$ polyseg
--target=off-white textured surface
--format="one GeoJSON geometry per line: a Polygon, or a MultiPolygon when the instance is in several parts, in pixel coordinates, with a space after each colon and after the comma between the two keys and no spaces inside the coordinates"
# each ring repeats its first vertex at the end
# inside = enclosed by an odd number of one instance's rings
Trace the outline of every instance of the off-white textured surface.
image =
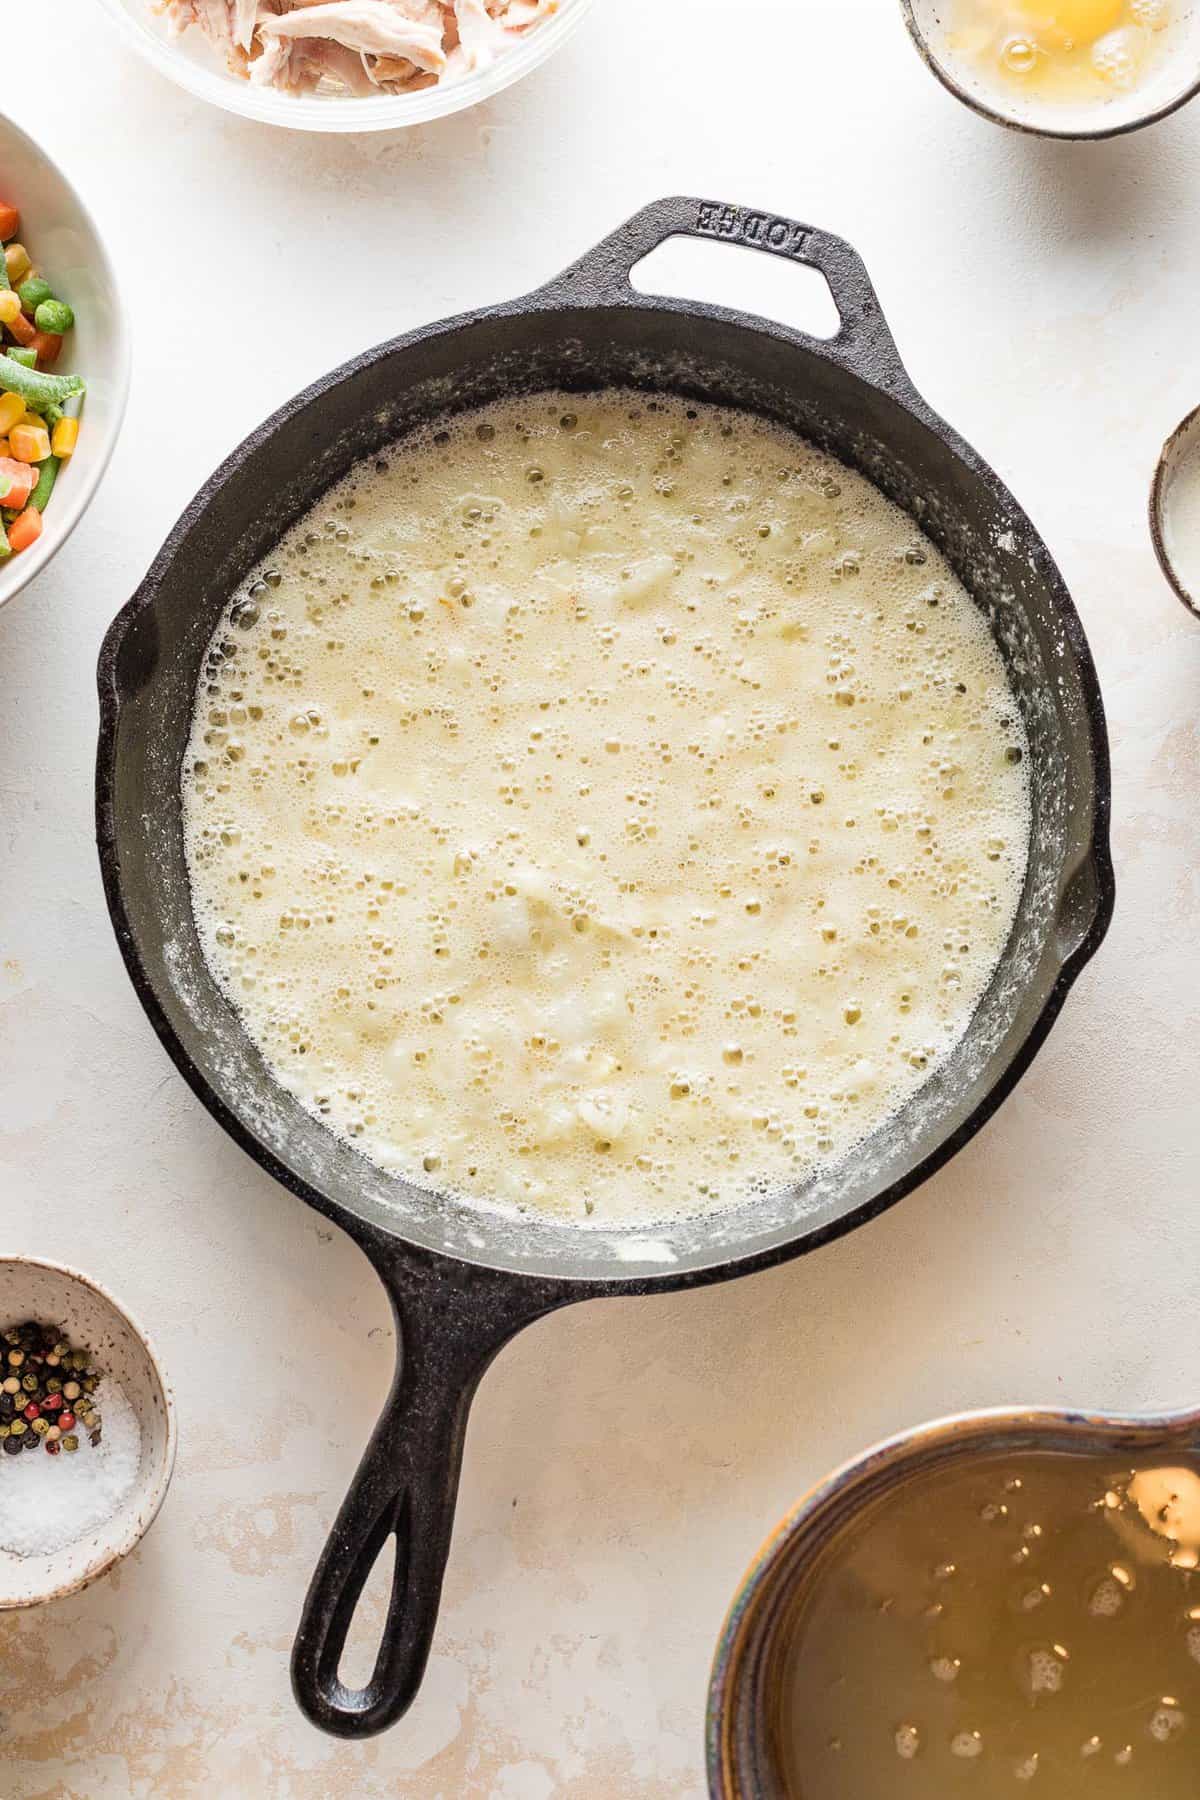
{"type": "MultiPolygon", "coordinates": [[[[563,55],[483,111],[389,138],[314,141],[227,119],[151,78],[81,0],[44,0],[9,49],[56,74],[5,96],[101,211],[134,302],[135,381],[127,428],[99,499],[55,563],[0,620],[0,1245],[73,1260],[118,1289],[157,1339],[180,1402],[180,1460],[162,1518],[115,1576],[49,1610],[0,1621],[5,1797],[496,1800],[699,1800],[708,1659],[727,1600],[759,1538],[810,1480],[881,1433],[956,1407],[1030,1398],[1108,1406],[1200,1401],[1200,1135],[1195,1098],[1200,1019],[1200,632],[1160,579],[1143,518],[1157,448],[1199,393],[1200,111],[1112,145],[1048,145],[1004,134],[960,109],[918,64],[890,0],[602,0],[563,55]],[[158,1048],[129,987],[107,925],[92,846],[93,664],[104,626],[211,465],[270,409],[322,369],[395,330],[535,285],[647,199],[678,188],[778,209],[842,231],[864,252],[914,380],[1015,486],[1060,558],[1098,655],[1114,732],[1118,914],[1110,937],[1019,1092],[953,1166],[873,1227],[795,1266],[693,1296],[592,1305],[547,1321],[515,1342],[484,1381],[474,1415],[441,1627],[424,1693],[406,1722],[363,1748],[323,1740],[293,1710],[286,1652],[310,1569],[383,1395],[392,1349],[383,1295],[357,1251],[257,1171],[192,1100],[158,1048]]],[[[800,271],[712,247],[708,291],[736,277],[800,320],[811,292],[800,271]]]]}

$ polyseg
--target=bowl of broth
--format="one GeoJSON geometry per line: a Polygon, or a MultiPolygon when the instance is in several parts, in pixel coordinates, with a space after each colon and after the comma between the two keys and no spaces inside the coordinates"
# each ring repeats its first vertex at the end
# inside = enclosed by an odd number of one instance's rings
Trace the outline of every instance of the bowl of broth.
{"type": "Polygon", "coordinates": [[[722,1800],[860,1800],[876,1794],[938,1800],[967,1790],[984,1800],[1030,1791],[1070,1800],[1134,1794],[1176,1800],[1195,1795],[1200,1739],[1200,1419],[1195,1415],[1126,1420],[1048,1410],[968,1414],[927,1425],[877,1446],[815,1488],[767,1540],[731,1606],[714,1663],[708,1723],[709,1789],[722,1800]]]}

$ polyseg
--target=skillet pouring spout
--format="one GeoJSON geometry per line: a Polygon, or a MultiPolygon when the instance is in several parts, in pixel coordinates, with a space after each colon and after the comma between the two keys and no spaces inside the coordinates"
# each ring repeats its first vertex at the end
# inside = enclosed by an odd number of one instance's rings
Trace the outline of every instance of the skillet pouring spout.
{"type": "Polygon", "coordinates": [[[297,1700],[316,1725],[351,1738],[384,1729],[412,1703],[428,1654],[448,1548],[469,1403],[490,1360],[521,1326],[573,1300],[687,1288],[763,1269],[812,1250],[878,1216],[947,1161],[983,1127],[1032,1061],[1080,972],[1105,937],[1113,902],[1108,751],[1098,682],[1079,619],[1049,551],[1004,483],[912,389],[862,260],[841,238],[781,216],[699,197],[657,200],[535,293],[377,345],[292,400],[241,444],[192,501],[106,637],[100,656],[96,815],[100,863],[113,926],[134,987],[169,1057],[219,1123],[274,1179],[354,1236],[382,1275],[396,1313],[401,1355],[389,1400],[323,1556],[301,1622],[293,1670],[297,1700]],[[191,906],[180,788],[194,705],[226,603],[247,575],[353,465],[440,419],[519,394],[632,388],[756,412],[812,441],[867,477],[936,544],[985,616],[1003,660],[1028,743],[1033,820],[1028,873],[1009,943],[961,1042],[912,1099],[833,1170],[735,1209],[640,1230],[511,1215],[419,1189],[373,1166],[311,1114],[274,1078],[205,962],[191,906]],[[725,308],[638,293],[630,275],[651,249],[676,234],[748,249],[820,271],[831,289],[841,324],[828,340],[725,308]],[[345,1687],[337,1672],[354,1608],[377,1555],[395,1539],[396,1571],[379,1660],[365,1689],[345,1687]]]}

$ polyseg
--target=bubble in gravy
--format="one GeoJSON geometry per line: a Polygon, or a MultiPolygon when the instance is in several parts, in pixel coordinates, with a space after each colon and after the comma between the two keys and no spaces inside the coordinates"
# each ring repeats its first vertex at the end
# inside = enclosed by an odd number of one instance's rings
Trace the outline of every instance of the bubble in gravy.
{"type": "Polygon", "coordinates": [[[207,653],[183,776],[188,863],[204,956],[275,1074],[303,1105],[382,1167],[474,1199],[606,1223],[688,1214],[742,1202],[834,1164],[927,1081],[959,1039],[1006,943],[1024,878],[1029,827],[1026,738],[988,627],[933,546],[863,479],[789,433],[742,413],[616,393],[530,396],[417,435],[358,468],[297,525],[233,598],[207,653]]]}

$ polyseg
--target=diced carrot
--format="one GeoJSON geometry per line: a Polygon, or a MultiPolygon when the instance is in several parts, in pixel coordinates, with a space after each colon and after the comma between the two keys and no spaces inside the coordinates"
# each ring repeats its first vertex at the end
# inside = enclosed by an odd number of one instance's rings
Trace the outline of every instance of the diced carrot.
{"type": "Polygon", "coordinates": [[[16,236],[19,229],[19,210],[8,202],[0,202],[0,241],[5,242],[16,236]]]}
{"type": "Polygon", "coordinates": [[[36,331],[28,345],[35,350],[37,358],[37,368],[42,369],[52,367],[61,352],[63,339],[61,334],[36,331]]]}
{"type": "Polygon", "coordinates": [[[33,465],[7,457],[0,459],[0,476],[12,485],[0,500],[0,504],[7,508],[19,509],[25,506],[38,478],[38,469],[33,465]]]}
{"type": "Polygon", "coordinates": [[[35,508],[27,506],[8,528],[8,538],[11,550],[15,553],[29,547],[40,537],[42,529],[42,518],[40,512],[35,508]]]}
{"type": "Polygon", "coordinates": [[[23,314],[19,314],[7,322],[7,329],[15,340],[23,346],[30,347],[37,336],[36,328],[23,314]]]}

